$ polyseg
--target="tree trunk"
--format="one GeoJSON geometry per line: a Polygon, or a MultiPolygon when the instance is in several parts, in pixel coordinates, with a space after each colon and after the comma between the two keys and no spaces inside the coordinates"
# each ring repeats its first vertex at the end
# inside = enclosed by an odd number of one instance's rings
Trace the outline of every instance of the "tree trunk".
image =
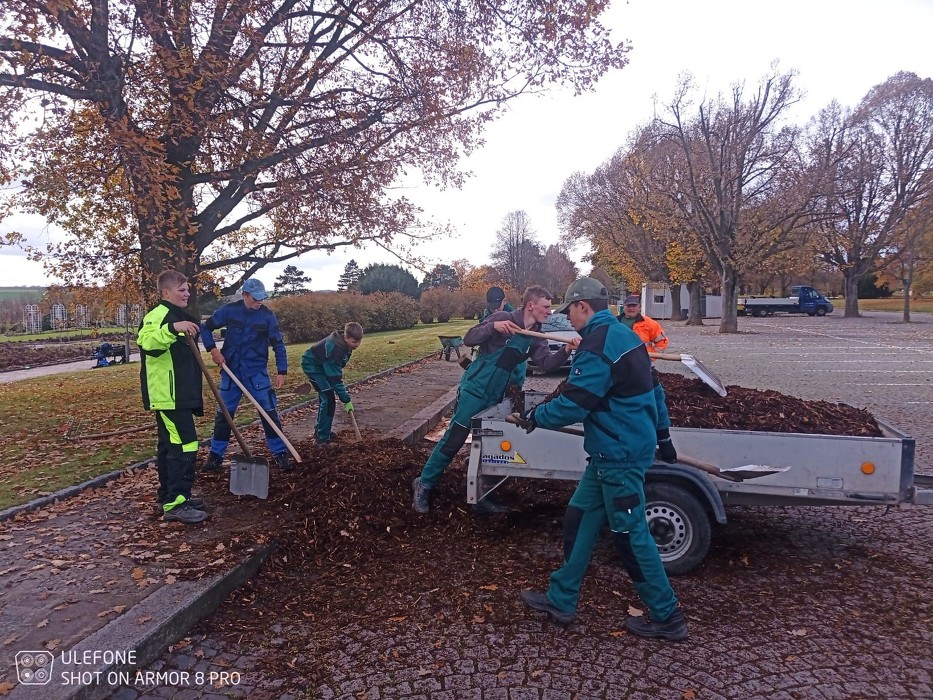
{"type": "Polygon", "coordinates": [[[852,318],[859,317],[858,300],[858,285],[859,275],[855,267],[843,271],[844,279],[844,292],[845,296],[844,315],[845,318],[852,318]]]}
{"type": "Polygon", "coordinates": [[[736,275],[734,270],[729,266],[724,266],[722,273],[721,293],[722,295],[722,315],[719,333],[738,333],[737,318],[737,300],[738,292],[736,275]]]}
{"type": "Polygon", "coordinates": [[[903,281],[903,293],[904,297],[903,304],[903,315],[902,319],[904,323],[911,323],[910,312],[910,297],[911,279],[906,277],[903,281]]]}
{"type": "Polygon", "coordinates": [[[681,308],[682,284],[671,285],[671,288],[672,309],[670,319],[672,321],[681,321],[685,320],[681,312],[681,308]]]}
{"type": "Polygon", "coordinates": [[[699,282],[691,282],[687,284],[689,296],[689,308],[687,325],[692,326],[704,326],[703,319],[701,301],[701,296],[702,288],[699,282]]]}

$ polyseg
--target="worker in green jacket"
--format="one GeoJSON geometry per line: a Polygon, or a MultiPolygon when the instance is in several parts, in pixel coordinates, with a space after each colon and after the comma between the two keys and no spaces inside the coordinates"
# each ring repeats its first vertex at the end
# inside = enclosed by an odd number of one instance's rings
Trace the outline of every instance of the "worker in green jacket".
{"type": "Polygon", "coordinates": [[[601,531],[608,522],[614,544],[642,602],[648,607],[649,616],[629,616],[623,624],[633,635],[676,641],[687,637],[687,625],[665,571],[646,519],[644,481],[654,459],[658,416],[649,357],[641,338],[620,323],[608,309],[608,292],[600,281],[586,276],[569,286],[562,309],[582,338],[572,362],[567,385],[556,398],[525,412],[523,416],[528,433],[538,427],[555,429],[583,421],[585,450],[588,456],[586,468],[568,504],[563,524],[564,558],[562,566],[551,574],[548,591],[525,590],[520,597],[525,604],[564,625],[574,621],[582,582],[601,531]]]}
{"type": "Polygon", "coordinates": [[[461,377],[456,405],[448,428],[432,452],[419,477],[413,479],[413,509],[420,513],[429,513],[431,491],[464,443],[469,432],[472,419],[477,413],[502,401],[509,382],[514,380],[513,374],[516,367],[531,357],[536,365],[547,371],[557,369],[564,364],[575,345],[574,341],[553,352],[549,351],[546,340],[516,333],[523,329],[540,332],[541,323],[550,315],[551,292],[535,284],[524,291],[522,308],[512,312],[496,311],[479,324],[468,330],[463,339],[465,345],[479,345],[479,354],[461,377]]]}
{"type": "Polygon", "coordinates": [[[159,275],[157,284],[162,301],[145,315],[140,326],[137,341],[141,356],[140,379],[144,409],[155,412],[158,432],[157,463],[159,486],[157,497],[165,520],[193,524],[202,522],[208,518],[202,499],[192,497],[191,490],[194,481],[198,444],[194,415],[203,415],[202,380],[200,368],[185,335],[197,338],[199,331],[198,320],[186,312],[190,294],[186,277],[175,270],[166,270],[159,275]]]}
{"type": "Polygon", "coordinates": [[[311,384],[318,393],[318,412],[315,430],[316,443],[322,446],[330,445],[332,441],[332,429],[337,397],[342,402],[345,412],[349,413],[354,410],[350,395],[343,381],[343,369],[349,361],[353,351],[359,347],[363,338],[363,328],[359,323],[351,322],[345,324],[343,332],[336,331],[310,346],[303,354],[301,362],[302,369],[311,384]]]}

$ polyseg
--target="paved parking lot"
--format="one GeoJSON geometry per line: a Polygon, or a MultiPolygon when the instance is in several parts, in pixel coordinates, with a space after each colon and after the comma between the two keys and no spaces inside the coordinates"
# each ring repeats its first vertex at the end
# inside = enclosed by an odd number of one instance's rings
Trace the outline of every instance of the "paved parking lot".
{"type": "MultiPolygon", "coordinates": [[[[667,324],[665,329],[672,340],[669,351],[694,354],[718,374],[724,383],[759,389],[771,389],[810,400],[818,399],[845,403],[867,409],[877,417],[908,433],[917,440],[917,464],[919,473],[933,474],[933,314],[913,314],[914,323],[900,323],[900,314],[889,312],[865,312],[860,319],[844,319],[838,311],[823,318],[785,315],[766,318],[739,317],[740,334],[718,334],[718,319],[709,319],[704,327],[687,327],[681,323],[667,324]]],[[[663,370],[676,371],[670,362],[663,370]]]]}
{"type": "MultiPolygon", "coordinates": [[[[199,632],[155,664],[153,670],[242,670],[237,685],[122,690],[119,698],[414,698],[532,700],[623,698],[682,700],[724,698],[810,699],[933,698],[933,508],[835,507],[731,507],[727,526],[715,528],[710,554],[698,569],[673,581],[690,624],[690,638],[682,644],[642,641],[620,631],[622,617],[637,600],[610,547],[598,547],[584,590],[576,623],[566,629],[546,622],[517,602],[518,590],[529,585],[543,586],[560,557],[560,517],[541,517],[511,549],[503,547],[501,532],[477,525],[473,551],[447,550],[424,530],[422,547],[415,545],[411,556],[442,563],[444,571],[463,571],[460,595],[438,599],[450,589],[427,577],[418,590],[399,590],[394,615],[365,614],[322,644],[311,644],[316,631],[298,623],[278,624],[255,620],[262,644],[236,644],[199,632]],[[296,637],[310,640],[285,669],[261,664],[265,651],[296,637]],[[468,574],[492,551],[504,557],[493,579],[477,585],[468,574]]],[[[672,351],[694,353],[726,383],[863,407],[917,438],[917,471],[933,472],[933,318],[917,315],[917,324],[900,324],[896,314],[871,313],[849,321],[836,314],[824,318],[786,317],[740,319],[741,334],[719,335],[714,321],[700,328],[666,323],[672,351]]],[[[360,564],[356,577],[392,575],[360,564]]],[[[559,380],[559,376],[532,380],[536,388],[559,380]]],[[[687,372],[673,362],[664,369],[687,372]]]]}

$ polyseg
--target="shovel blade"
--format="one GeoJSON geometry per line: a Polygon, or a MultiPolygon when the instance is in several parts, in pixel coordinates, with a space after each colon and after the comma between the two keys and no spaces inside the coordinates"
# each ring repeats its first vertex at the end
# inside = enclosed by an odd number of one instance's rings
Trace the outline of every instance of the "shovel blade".
{"type": "Polygon", "coordinates": [[[687,354],[682,354],[681,359],[683,364],[705,383],[716,391],[720,396],[725,397],[727,394],[726,388],[718,377],[698,360],[691,355],[687,354]]]}
{"type": "Polygon", "coordinates": [[[765,477],[784,472],[789,470],[790,466],[781,467],[777,467],[765,465],[758,465],[750,464],[737,467],[719,470],[721,475],[727,475],[732,480],[740,481],[750,479],[765,477]]]}
{"type": "Polygon", "coordinates": [[[261,499],[267,499],[269,491],[269,465],[267,460],[262,458],[239,456],[233,456],[231,460],[229,489],[232,494],[239,495],[255,496],[261,499]]]}

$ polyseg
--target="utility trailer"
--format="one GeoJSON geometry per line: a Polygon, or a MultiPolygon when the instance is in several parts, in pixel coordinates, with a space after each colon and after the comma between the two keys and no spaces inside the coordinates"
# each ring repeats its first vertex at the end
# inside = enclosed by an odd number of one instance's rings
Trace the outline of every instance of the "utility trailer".
{"type": "MultiPolygon", "coordinates": [[[[719,478],[683,464],[655,463],[647,474],[645,490],[647,519],[669,575],[683,574],[700,565],[710,546],[712,521],[726,524],[725,505],[894,505],[904,507],[933,504],[933,477],[914,476],[914,440],[895,428],[879,421],[884,437],[864,437],[684,428],[670,428],[677,451],[726,469],[752,463],[791,468],[783,472],[739,482],[719,478]]],[[[472,441],[467,478],[467,502],[476,504],[511,477],[569,480],[579,480],[587,463],[581,436],[539,428],[530,434],[504,419],[512,411],[508,399],[475,417],[472,424],[472,441]]],[[[526,409],[538,404],[546,397],[545,393],[525,392],[526,409]]]]}

